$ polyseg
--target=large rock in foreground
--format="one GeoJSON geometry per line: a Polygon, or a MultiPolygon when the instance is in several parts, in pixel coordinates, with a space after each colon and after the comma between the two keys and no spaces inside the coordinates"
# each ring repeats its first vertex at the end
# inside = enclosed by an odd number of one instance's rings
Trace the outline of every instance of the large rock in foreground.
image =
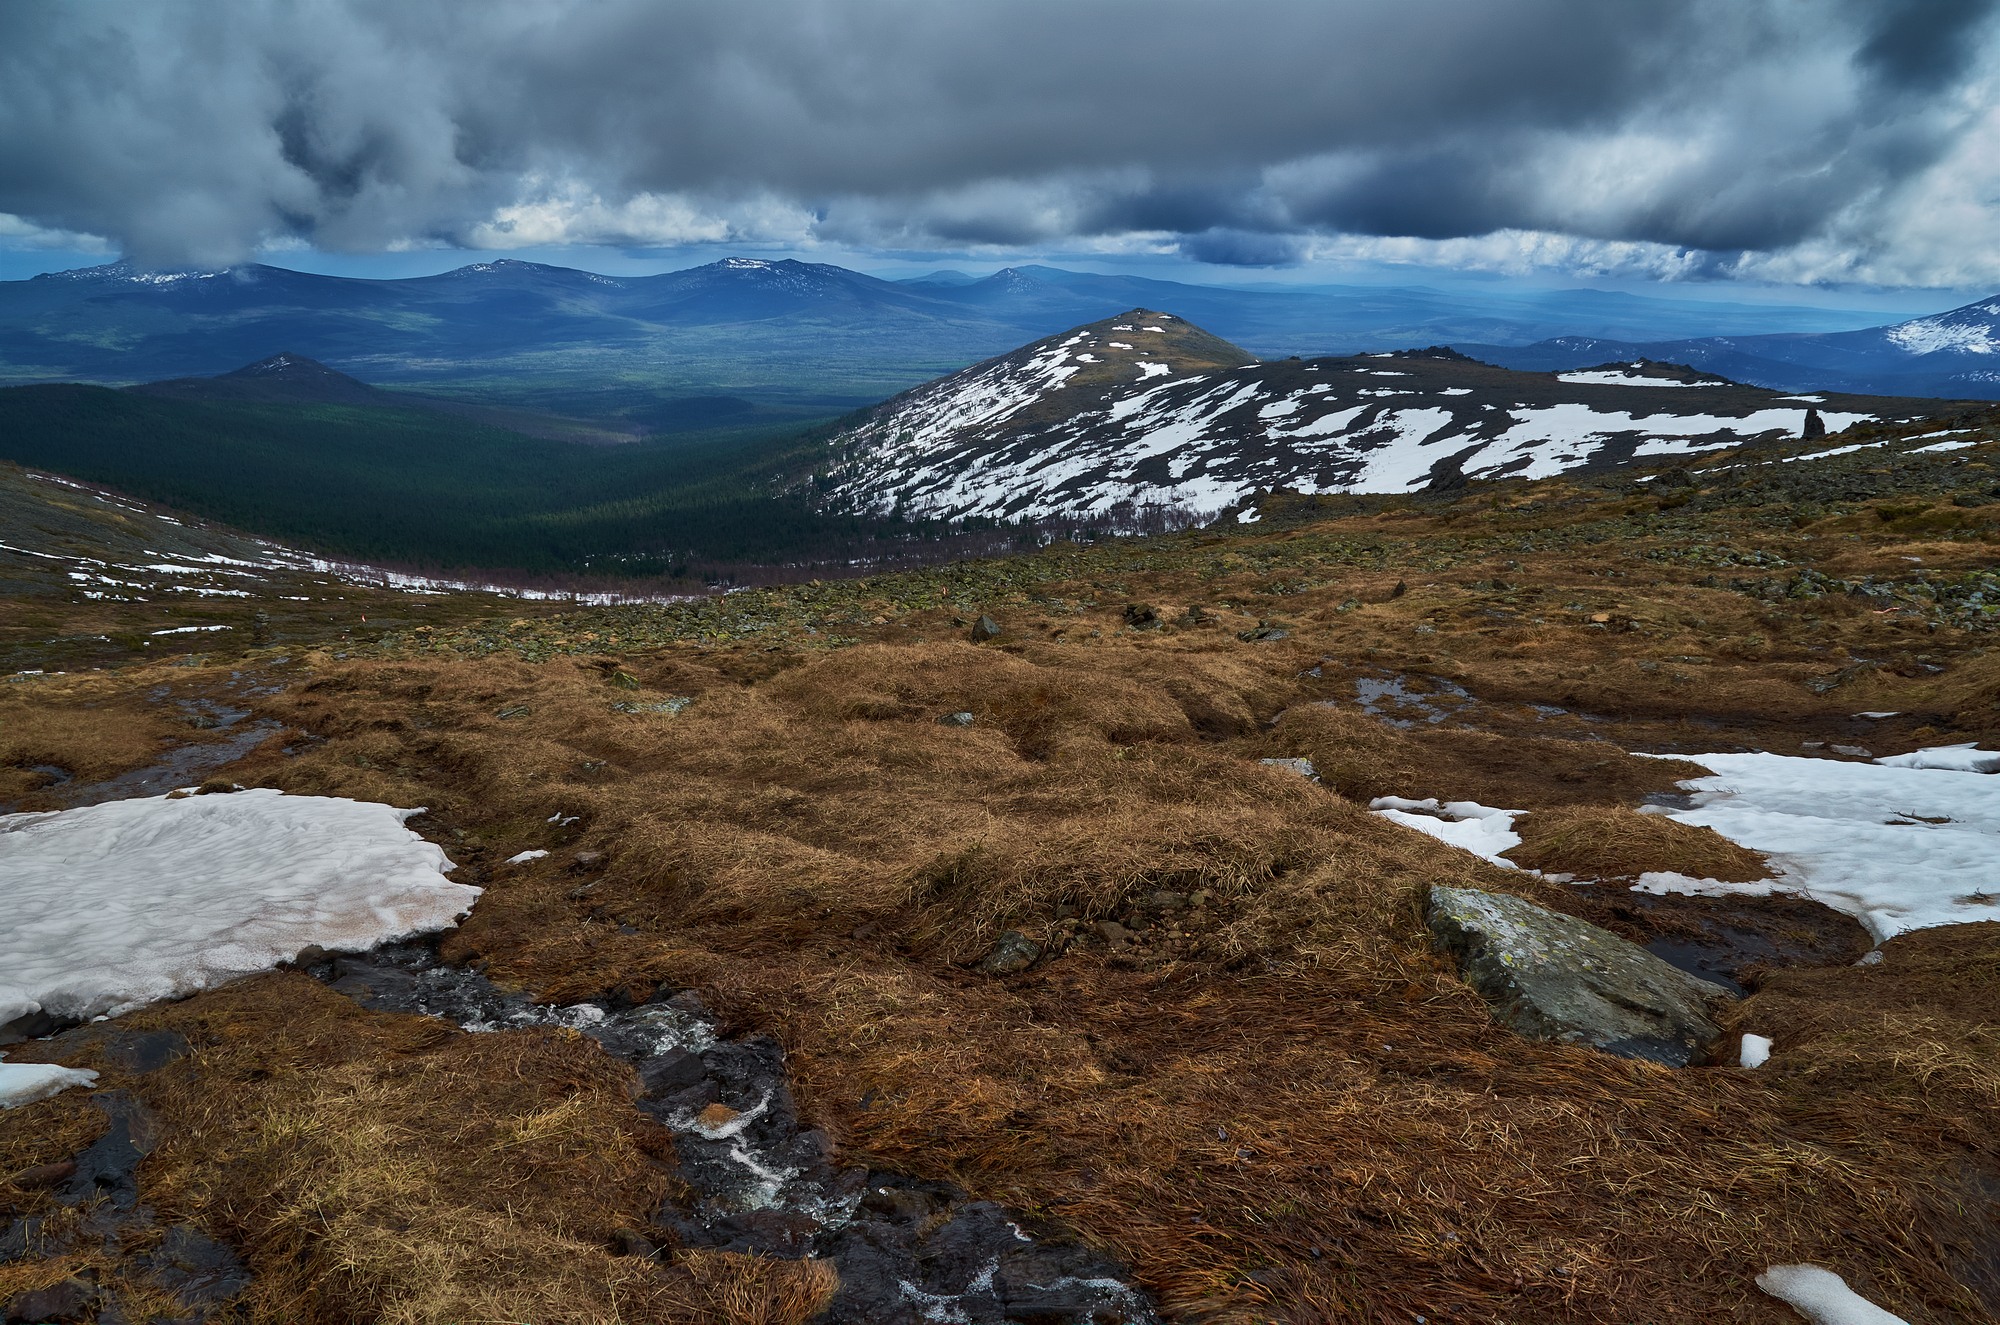
{"type": "Polygon", "coordinates": [[[1437,945],[1459,959],[1464,979],[1488,1001],[1496,1017],[1526,1037],[1588,1044],[1617,1055],[1682,1067],[1702,1056],[1722,1033],[1709,1014],[1714,1003],[1732,997],[1726,989],[1680,970],[1604,929],[1508,895],[1434,886],[1427,917],[1437,945]]]}

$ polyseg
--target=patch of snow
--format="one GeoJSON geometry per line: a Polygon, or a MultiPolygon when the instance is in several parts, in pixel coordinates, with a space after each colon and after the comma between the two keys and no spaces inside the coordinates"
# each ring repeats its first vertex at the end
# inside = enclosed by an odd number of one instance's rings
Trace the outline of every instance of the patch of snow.
{"type": "MultiPolygon", "coordinates": [[[[1734,884],[1662,874],[1641,875],[1640,891],[1760,895],[1797,892],[1857,918],[1879,942],[1911,929],[2000,919],[2000,786],[1983,773],[1753,753],[1679,756],[1711,769],[1713,775],[1681,784],[1696,799],[1693,808],[1663,810],[1670,819],[1712,829],[1732,841],[1770,856],[1777,875],[1760,883],[1734,884]]],[[[1969,755],[1947,756],[1970,764],[1969,755]]]]}
{"type": "Polygon", "coordinates": [[[1726,384],[1718,382],[1688,382],[1679,380],[1605,371],[1578,371],[1558,374],[1556,379],[1567,384],[1612,385],[1678,388],[1683,387],[1718,387],[1726,384]]]}
{"type": "Polygon", "coordinates": [[[1802,455],[1780,457],[1778,463],[1789,463],[1800,461],[1821,459],[1850,453],[1863,449],[1885,446],[1887,440],[1871,442],[1860,443],[1802,455]]]}
{"type": "MultiPolygon", "coordinates": [[[[1907,754],[1878,758],[1873,762],[1888,767],[1910,769],[1923,769],[1978,773],[2000,773],[2000,751],[1985,751],[1978,748],[1976,741],[1957,745],[1922,749],[1907,754]]],[[[1890,716],[1894,714],[1863,714],[1868,717],[1890,716]]]]}
{"type": "Polygon", "coordinates": [[[1140,361],[1136,365],[1139,370],[1139,380],[1144,381],[1154,377],[1170,375],[1171,371],[1171,366],[1165,363],[1157,362],[1140,361]]]}
{"type": "Polygon", "coordinates": [[[0,1061],[0,1109],[10,1109],[51,1097],[72,1086],[88,1086],[95,1082],[98,1074],[92,1070],[72,1069],[50,1064],[14,1064],[0,1061]]]}
{"type": "Polygon", "coordinates": [[[1767,1063],[1773,1044],[1772,1038],[1749,1033],[1744,1033],[1741,1038],[1739,1053],[1739,1065],[1745,1069],[1755,1069],[1767,1063]]]}
{"type": "Polygon", "coordinates": [[[508,865],[517,865],[546,857],[549,853],[545,850],[527,850],[507,859],[504,863],[508,865]]]}
{"type": "Polygon", "coordinates": [[[1252,507],[1239,512],[1236,518],[1239,523],[1246,524],[1254,523],[1261,519],[1261,515],[1257,508],[1252,507]]]}
{"type": "Polygon", "coordinates": [[[1788,1304],[1814,1325],[1908,1325],[1905,1321],[1853,1292],[1839,1275],[1822,1267],[1801,1264],[1772,1266],[1756,1278],[1756,1285],[1766,1293],[1788,1304]]]}
{"type": "Polygon", "coordinates": [[[1813,404],[1824,403],[1825,399],[1823,395],[1788,395],[1776,397],[1775,399],[1813,404]]]}
{"type": "Polygon", "coordinates": [[[208,632],[234,629],[233,625],[221,624],[214,625],[195,625],[157,630],[150,632],[153,637],[189,633],[208,632]]]}
{"type": "Polygon", "coordinates": [[[349,951],[455,924],[482,890],[443,877],[452,866],[442,850],[404,826],[420,810],[258,789],[227,794],[133,799],[56,812],[0,815],[0,877],[5,877],[10,922],[0,928],[0,1024],[39,1009],[64,1020],[118,1014],[146,1003],[193,993],[291,959],[309,945],[349,951]]]}
{"type": "Polygon", "coordinates": [[[1912,321],[1889,328],[1885,334],[1889,340],[1910,354],[1919,355],[1943,351],[1965,353],[1990,354],[2000,350],[2000,342],[1995,342],[1992,326],[1976,322],[1952,322],[1943,316],[1912,321]]]}
{"type": "Polygon", "coordinates": [[[1438,394],[1445,396],[1462,396],[1472,394],[1472,388],[1456,387],[1442,388],[1438,394]]]}
{"type": "Polygon", "coordinates": [[[1521,844],[1521,837],[1513,830],[1513,821],[1522,811],[1498,809],[1470,801],[1440,802],[1433,798],[1415,800],[1398,797],[1380,797],[1370,801],[1370,810],[1396,823],[1417,830],[1507,868],[1519,868],[1502,856],[1503,852],[1521,844]]]}
{"type": "Polygon", "coordinates": [[[1980,444],[1979,439],[1962,439],[1941,442],[1911,449],[1908,453],[1913,454],[1936,452],[1945,452],[1969,448],[1980,444]]]}

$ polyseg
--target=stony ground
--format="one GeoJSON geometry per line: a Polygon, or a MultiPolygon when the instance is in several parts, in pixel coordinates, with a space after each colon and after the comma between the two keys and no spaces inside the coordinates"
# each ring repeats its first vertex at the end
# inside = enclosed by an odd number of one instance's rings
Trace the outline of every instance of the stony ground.
{"type": "MultiPolygon", "coordinates": [[[[429,806],[415,823],[488,892],[434,958],[519,1000],[625,1011],[692,997],[728,1043],[779,1045],[791,1103],[831,1174],[855,1173],[914,1229],[950,1229],[972,1207],[1141,1290],[1041,1319],[1240,1321],[1790,1321],[1750,1280],[1772,1262],[1820,1262],[1912,1323],[2000,1315],[2000,1161],[1989,1123],[2000,1102],[2000,926],[1966,925],[1898,937],[1867,967],[1859,927],[1813,903],[1645,899],[1623,885],[1645,869],[1755,878],[1761,863],[1716,837],[1635,812],[1695,769],[1625,753],[1760,750],[1846,759],[2000,735],[2000,445],[1945,451],[1920,438],[1798,463],[1716,461],[1653,478],[1507,484],[1415,498],[1263,502],[1258,523],[678,605],[410,622],[361,640],[271,639],[111,670],[16,676],[0,688],[0,799],[52,810],[173,761],[174,776],[429,806]],[[1698,959],[1748,992],[1728,1018],[1777,1033],[1769,1065],[1672,1068],[1514,1036],[1432,949],[1420,908],[1435,883],[1514,893],[1698,959]],[[1597,882],[1563,885],[1492,865],[1366,813],[1377,795],[1461,797],[1528,811],[1516,860],[1597,882]],[[1320,781],[1260,761],[1307,758],[1320,781]]],[[[8,1053],[101,1068],[100,1085],[0,1115],[0,1296],[74,1284],[124,1295],[129,1319],[804,1321],[872,1273],[799,1226],[717,1239],[698,1184],[703,1140],[655,1107],[661,1083],[557,1015],[491,1033],[348,998],[320,968],[273,974],[8,1053]],[[108,1183],[79,1187],[72,1162],[92,1172],[136,1118],[144,1135],[108,1183]]]]}

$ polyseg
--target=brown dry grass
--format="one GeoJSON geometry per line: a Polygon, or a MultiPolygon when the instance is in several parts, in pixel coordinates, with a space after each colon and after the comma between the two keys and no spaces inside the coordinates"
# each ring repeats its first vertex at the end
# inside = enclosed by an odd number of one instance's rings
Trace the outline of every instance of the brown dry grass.
{"type": "Polygon", "coordinates": [[[134,691],[129,678],[94,675],[33,677],[0,687],[0,803],[27,799],[51,781],[32,767],[39,765],[63,768],[80,781],[95,781],[148,765],[172,742],[192,743],[207,739],[172,711],[134,691]]]}
{"type": "MultiPolygon", "coordinates": [[[[161,1119],[161,1143],[142,1168],[147,1200],[165,1223],[188,1220],[240,1248],[257,1272],[243,1307],[253,1320],[299,1322],[377,1321],[402,1325],[474,1321],[731,1323],[735,1325],[802,1325],[833,1291],[829,1267],[811,1262],[768,1262],[714,1252],[664,1265],[616,1252],[621,1235],[642,1233],[670,1187],[671,1146],[663,1131],[632,1109],[630,1071],[574,1033],[540,1030],[470,1036],[423,1018],[369,1014],[303,976],[274,974],[126,1019],[133,1027],[178,1031],[196,1052],[152,1075],[126,1080],[107,1063],[104,1085],[132,1089],[161,1119]]],[[[102,1270],[139,1301],[149,1300],[146,1282],[92,1248],[69,1258],[0,1269],[0,1296],[84,1269],[102,1270]]],[[[77,1138],[11,1128],[14,1116],[0,1114],[0,1153],[70,1154],[77,1138]]],[[[80,1097],[34,1110],[78,1112],[80,1097]]],[[[158,1237],[157,1227],[127,1245],[137,1251],[158,1237]]]]}
{"type": "MultiPolygon", "coordinates": [[[[693,985],[736,1027],[782,1037],[806,1112],[854,1158],[947,1180],[1049,1219],[1126,1258],[1179,1320],[1785,1321],[1748,1281],[1773,1261],[1817,1260],[1914,1323],[1986,1319],[2000,1295],[1966,1270],[2000,1224],[1978,1193],[2000,1173],[1988,1127],[1995,1056],[1979,948],[1934,962],[1778,974],[1740,1011],[1745,1027],[1779,1035],[1772,1068],[1672,1071],[1512,1037],[1429,950],[1419,903],[1433,883],[1508,889],[1556,904],[1561,887],[1497,868],[1365,813],[1372,795],[1438,796],[1529,810],[1523,859],[1575,873],[1763,874],[1744,856],[1632,808],[1696,769],[1624,752],[1854,739],[1857,708],[1909,713],[1866,734],[1882,750],[2000,730],[1981,639],[1838,599],[1771,602],[1703,583],[1712,567],[1674,560],[1687,534],[1645,525],[1658,504],[1553,482],[1440,510],[1403,509],[1151,552],[1111,547],[978,591],[1008,628],[1000,647],[969,647],[949,625],[970,603],[869,604],[866,645],[678,644],[599,657],[306,659],[265,712],[326,739],[297,760],[266,751],[235,775],[246,781],[433,807],[420,825],[489,890],[446,951],[553,998],[693,985]],[[1351,676],[1392,673],[1454,680],[1478,697],[1468,721],[1394,731],[1354,711],[1351,676]],[[996,980],[969,967],[1003,927],[1024,930],[1049,952],[1032,971],[996,980]],[[1124,633],[1121,606],[1209,604],[1220,623],[1124,633]],[[680,716],[613,713],[614,700],[694,695],[680,716]],[[1900,972],[1907,1006],[1855,1002],[1882,971],[1900,972]],[[1234,633],[1261,618],[1288,622],[1291,640],[1244,644],[1234,633]],[[1311,757],[1326,786],[1256,764],[1266,756],[1311,757]],[[1140,942],[1113,953],[1088,922],[1130,922],[1140,942]],[[523,868],[499,863],[531,846],[553,854],[523,868]],[[601,869],[570,867],[582,848],[606,853],[601,869]]],[[[302,1217],[342,1183],[356,1140],[392,1132],[362,1206],[411,1220],[410,1248],[466,1304],[489,1242],[509,1247],[523,1294],[575,1282],[596,1293],[625,1267],[598,1249],[611,1218],[634,1218],[649,1162],[617,1091],[546,1034],[468,1048],[357,1014],[323,1021],[313,1072],[251,1081],[249,1065],[302,1054],[257,984],[227,1009],[242,1038],[216,1055],[218,1115],[245,1120],[229,1161],[183,1146],[148,1177],[226,1227],[279,1282],[320,1285],[328,1319],[426,1299],[382,1266],[393,1239],[367,1217],[330,1234],[302,1217]],[[473,1154],[465,1182],[442,1171],[461,1151],[558,1106],[580,1080],[598,1149],[579,1155],[538,1134],[551,1180],[498,1207],[479,1183],[513,1180],[473,1154]],[[298,1158],[255,1139],[302,1108],[321,1122],[298,1158]],[[571,1210],[568,1183],[604,1183],[618,1198],[597,1212],[571,1210]],[[318,1268],[286,1281],[293,1254],[318,1268]]],[[[1705,535],[1861,574],[1901,574],[1909,538],[1884,520],[1811,545],[1783,515],[1720,519],[1705,535]]],[[[823,1272],[690,1258],[662,1270],[675,1311],[757,1285],[737,1316],[803,1311],[823,1272]]]]}
{"type": "Polygon", "coordinates": [[[1671,871],[1695,878],[1747,883],[1772,877],[1772,870],[1762,855],[1736,844],[1707,828],[1695,827],[1623,807],[1576,806],[1536,810],[1514,822],[1523,843],[1506,853],[1507,858],[1526,868],[1592,879],[1634,879],[1646,872],[1671,871]]]}
{"type": "MultiPolygon", "coordinates": [[[[1389,734],[1341,711],[1294,706],[1270,734],[1216,741],[1188,718],[1189,705],[1255,712],[1284,698],[1296,665],[1266,651],[1254,694],[1223,670],[1180,670],[1180,696],[1151,679],[1214,645],[1186,636],[1067,653],[932,644],[840,650],[745,686],[693,650],[659,664],[699,700],[676,720],[606,719],[613,691],[594,667],[399,662],[327,668],[280,710],[336,740],[270,773],[292,788],[430,802],[476,866],[529,845],[563,846],[543,821],[557,810],[584,816],[570,844],[607,850],[611,866],[582,897],[562,858],[501,872],[449,950],[565,998],[663,980],[700,987],[736,1025],[782,1035],[808,1110],[855,1155],[963,1185],[1063,1222],[1133,1261],[1145,1283],[1185,1319],[1369,1319],[1394,1311],[1545,1320],[1646,1319],[1782,1319],[1747,1283],[1771,1260],[1834,1258],[1912,1315],[1972,1308],[1911,1224],[1947,1159],[1917,1125],[1876,1128],[1878,1081],[1793,1097],[1773,1078],[1667,1071],[1512,1038],[1431,954],[1417,912],[1430,883],[1551,891],[1368,815],[1347,798],[1252,761],[1267,750],[1379,762],[1354,788],[1540,805],[1628,799],[1694,771],[1583,741],[1514,742],[1456,730],[1389,734]],[[1023,976],[994,981],[966,971],[1000,927],[1019,928],[1063,955],[1023,976]],[[1137,914],[1161,890],[1208,899],[1154,922],[1137,949],[1110,955],[1082,921],[1137,914]],[[960,708],[980,715],[970,730],[933,721],[960,708]],[[534,710],[507,723],[489,715],[509,702],[534,710]]],[[[1649,859],[1691,868],[1710,844],[1648,838],[1649,859]]],[[[1570,815],[1632,835],[1655,826],[1627,809],[1570,815]]],[[[1591,849],[1628,866],[1639,847],[1628,841],[1591,849]]]]}

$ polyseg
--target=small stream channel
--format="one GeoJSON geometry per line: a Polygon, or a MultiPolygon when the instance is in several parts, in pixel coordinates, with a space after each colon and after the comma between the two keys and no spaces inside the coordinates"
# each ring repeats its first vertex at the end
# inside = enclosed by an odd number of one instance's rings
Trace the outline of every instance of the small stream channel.
{"type": "Polygon", "coordinates": [[[411,942],[331,958],[308,972],[368,1008],[440,1017],[474,1033],[550,1024],[578,1031],[634,1066],[642,1086],[637,1106],[672,1132],[682,1178],[701,1195],[694,1209],[662,1208],[655,1221],[682,1245],[790,1258],[812,1255],[833,1263],[841,1278],[840,1292],[819,1320],[829,1325],[1002,1325],[1157,1325],[1159,1317],[1122,1268],[1078,1243],[1060,1238],[991,1202],[977,1201],[949,1186],[835,1162],[830,1140],[797,1118],[779,1045],[768,1037],[720,1038],[712,1017],[692,993],[665,993],[634,1007],[588,1001],[555,1008],[500,989],[478,973],[442,964],[429,944],[411,942]]]}

